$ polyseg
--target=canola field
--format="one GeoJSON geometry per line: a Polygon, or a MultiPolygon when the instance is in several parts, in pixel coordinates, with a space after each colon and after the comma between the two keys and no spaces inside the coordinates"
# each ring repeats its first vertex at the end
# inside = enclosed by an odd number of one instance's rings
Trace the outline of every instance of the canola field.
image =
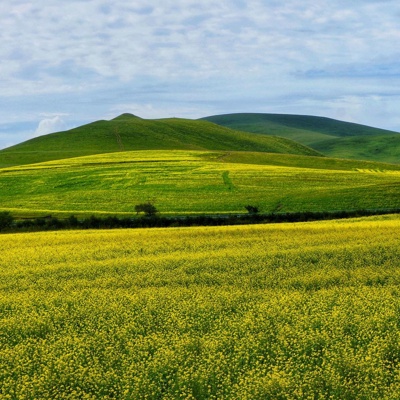
{"type": "Polygon", "coordinates": [[[387,164],[371,163],[329,159],[267,154],[185,151],[140,151],[97,155],[24,166],[0,169],[0,210],[8,210],[17,216],[54,215],[133,214],[135,205],[151,200],[163,215],[246,213],[245,205],[257,206],[264,213],[275,212],[322,211],[400,208],[400,171],[391,169],[400,167],[387,164]],[[273,165],[280,162],[284,165],[273,165]]]}
{"type": "Polygon", "coordinates": [[[272,225],[95,231],[70,231],[0,235],[0,399],[316,399],[400,399],[400,216],[387,216],[354,220],[272,225]]]}

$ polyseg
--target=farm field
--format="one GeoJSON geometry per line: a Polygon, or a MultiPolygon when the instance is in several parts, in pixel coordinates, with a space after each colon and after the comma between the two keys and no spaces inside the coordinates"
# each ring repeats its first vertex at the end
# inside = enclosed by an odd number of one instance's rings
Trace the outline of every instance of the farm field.
{"type": "Polygon", "coordinates": [[[216,227],[91,231],[72,231],[0,235],[0,399],[88,399],[109,398],[132,399],[308,399],[320,398],[343,399],[394,399],[400,397],[400,267],[400,219],[397,215],[341,221],[231,227],[216,227]]]}
{"type": "Polygon", "coordinates": [[[139,151],[135,152],[121,152],[60,160],[44,163],[0,169],[0,210],[8,210],[17,216],[51,215],[132,214],[136,204],[152,200],[163,215],[214,213],[243,213],[247,204],[258,206],[261,212],[321,211],[367,209],[383,209],[400,207],[400,166],[388,164],[291,155],[238,152],[162,151],[139,151]]]}

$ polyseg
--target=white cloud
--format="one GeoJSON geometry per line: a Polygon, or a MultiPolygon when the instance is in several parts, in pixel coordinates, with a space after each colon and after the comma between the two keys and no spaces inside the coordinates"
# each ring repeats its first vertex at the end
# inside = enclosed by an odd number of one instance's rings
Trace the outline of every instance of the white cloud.
{"type": "Polygon", "coordinates": [[[37,128],[32,137],[35,137],[52,133],[66,129],[66,122],[59,116],[53,116],[55,117],[42,119],[39,123],[37,128]]]}
{"type": "Polygon", "coordinates": [[[12,63],[3,63],[7,74],[22,81],[30,80],[34,68],[37,74],[35,81],[47,82],[47,77],[54,78],[46,85],[56,88],[61,80],[67,88],[73,81],[66,70],[59,74],[55,72],[59,66],[67,62],[71,70],[82,71],[83,76],[93,72],[92,80],[107,77],[128,81],[142,75],[151,75],[167,78],[171,76],[214,76],[220,74],[241,74],[252,66],[282,65],[286,68],[294,68],[294,62],[306,65],[331,62],[344,57],[369,56],[373,46],[376,56],[384,50],[376,43],[382,39],[382,18],[391,35],[399,31],[396,20],[371,5],[339,7],[326,0],[319,3],[308,1],[271,2],[251,1],[244,7],[227,1],[223,2],[185,0],[181,1],[137,1],[134,6],[124,0],[117,0],[110,4],[97,0],[86,2],[69,2],[60,7],[58,1],[47,1],[45,7],[33,6],[28,2],[20,2],[15,5],[9,4],[0,18],[1,25],[7,27],[0,52],[2,60],[8,60],[18,50],[19,58],[24,57],[30,65],[13,63],[11,67],[14,71],[6,69],[12,63]],[[23,20],[24,30],[19,29],[23,20]]]}
{"type": "MultiPolygon", "coordinates": [[[[35,2],[26,0],[1,0],[0,5],[0,88],[0,121],[37,121],[43,112],[62,112],[70,114],[73,121],[94,119],[109,115],[121,104],[137,104],[138,115],[155,117],[169,115],[195,117],[217,112],[270,110],[280,108],[282,112],[300,109],[309,114],[320,114],[329,111],[337,99],[354,98],[393,95],[398,70],[400,30],[398,20],[400,5],[397,1],[345,0],[303,0],[224,0],[217,2],[210,0],[134,0],[75,0],[61,3],[57,0],[35,2]]],[[[388,115],[389,106],[384,102],[375,102],[377,124],[395,124],[398,117],[388,115]]],[[[61,129],[54,116],[44,118],[37,132],[61,129]]],[[[370,116],[368,107],[361,107],[353,115],[361,123],[370,116]]]]}

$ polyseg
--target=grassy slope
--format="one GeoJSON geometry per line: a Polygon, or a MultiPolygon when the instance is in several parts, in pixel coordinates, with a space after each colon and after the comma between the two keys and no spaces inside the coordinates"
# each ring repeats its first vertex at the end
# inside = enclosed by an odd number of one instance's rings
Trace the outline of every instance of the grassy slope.
{"type": "Polygon", "coordinates": [[[0,167],[27,164],[52,160],[102,153],[133,150],[170,150],[174,149],[189,150],[230,150],[259,151],[311,155],[319,155],[314,150],[284,138],[261,136],[249,133],[236,131],[205,121],[198,121],[179,119],[145,120],[126,113],[110,121],[99,121],[64,132],[60,132],[39,137],[1,151],[0,152],[0,167]]]}
{"type": "Polygon", "coordinates": [[[337,157],[355,159],[363,159],[384,162],[400,162],[398,156],[400,149],[400,135],[394,132],[357,124],[321,117],[277,114],[227,114],[207,117],[206,120],[231,128],[261,134],[275,135],[291,139],[308,146],[330,157],[337,157]]]}
{"type": "Polygon", "coordinates": [[[369,136],[365,137],[361,136],[337,139],[314,143],[313,148],[324,154],[329,154],[330,157],[334,157],[358,159],[367,159],[376,161],[380,161],[384,160],[390,163],[400,163],[400,135],[396,134],[392,135],[369,136]]]}
{"type": "Polygon", "coordinates": [[[283,156],[279,154],[252,152],[227,152],[220,159],[220,161],[232,163],[269,165],[304,168],[322,169],[329,170],[364,170],[377,171],[400,170],[400,165],[396,164],[386,163],[371,161],[356,160],[337,158],[294,155],[287,154],[283,156]]]}
{"type": "Polygon", "coordinates": [[[108,214],[124,213],[131,214],[136,204],[152,199],[161,213],[172,214],[245,212],[244,206],[248,204],[257,205],[263,212],[280,211],[314,211],[371,208],[385,208],[400,207],[400,174],[398,165],[332,160],[315,157],[258,154],[237,152],[159,151],[139,151],[137,152],[113,153],[10,168],[0,170],[0,209],[8,209],[17,215],[51,214],[58,215],[103,213],[108,214]]]}

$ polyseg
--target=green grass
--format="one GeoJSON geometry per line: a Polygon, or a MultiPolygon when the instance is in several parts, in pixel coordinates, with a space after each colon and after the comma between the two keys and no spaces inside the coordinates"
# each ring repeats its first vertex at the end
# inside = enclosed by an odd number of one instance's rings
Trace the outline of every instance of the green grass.
{"type": "Polygon", "coordinates": [[[258,133],[266,133],[265,129],[269,129],[270,126],[284,133],[286,127],[287,135],[290,135],[288,128],[298,129],[308,133],[312,132],[318,134],[338,137],[361,136],[369,135],[392,134],[396,132],[353,123],[346,122],[324,117],[300,115],[256,113],[239,113],[233,114],[217,115],[203,118],[201,119],[209,121],[236,129],[258,133]]]}
{"type": "Polygon", "coordinates": [[[280,114],[252,114],[232,114],[212,116],[204,119],[230,128],[265,135],[274,135],[287,138],[303,144],[329,157],[334,157],[367,160],[383,162],[400,162],[399,156],[400,146],[400,133],[371,127],[322,117],[280,114]]]}
{"type": "Polygon", "coordinates": [[[126,113],[110,121],[98,121],[64,132],[55,133],[39,137],[0,151],[0,168],[15,165],[28,164],[47,161],[103,153],[136,150],[226,150],[255,151],[311,155],[319,155],[319,153],[305,146],[284,138],[256,135],[245,132],[236,131],[205,121],[199,121],[180,119],[144,120],[126,113]]]}
{"type": "Polygon", "coordinates": [[[304,168],[335,170],[369,170],[373,171],[400,170],[400,165],[374,161],[352,160],[344,158],[334,158],[296,155],[285,155],[268,153],[250,152],[228,152],[219,157],[219,161],[234,163],[268,165],[304,168]]]}
{"type": "Polygon", "coordinates": [[[186,151],[137,151],[105,154],[2,169],[0,173],[0,209],[7,210],[18,216],[25,216],[41,214],[63,215],[116,214],[133,214],[134,205],[152,200],[162,214],[243,213],[247,204],[258,206],[262,212],[318,211],[390,208],[400,207],[400,173],[397,165],[362,162],[333,160],[317,157],[289,156],[270,154],[186,151]],[[286,166],[282,166],[286,158],[286,166]]]}
{"type": "Polygon", "coordinates": [[[400,134],[394,134],[396,135],[364,136],[351,137],[325,141],[312,144],[313,148],[332,157],[336,157],[354,159],[367,159],[377,161],[383,161],[391,163],[400,163],[400,134]]]}

